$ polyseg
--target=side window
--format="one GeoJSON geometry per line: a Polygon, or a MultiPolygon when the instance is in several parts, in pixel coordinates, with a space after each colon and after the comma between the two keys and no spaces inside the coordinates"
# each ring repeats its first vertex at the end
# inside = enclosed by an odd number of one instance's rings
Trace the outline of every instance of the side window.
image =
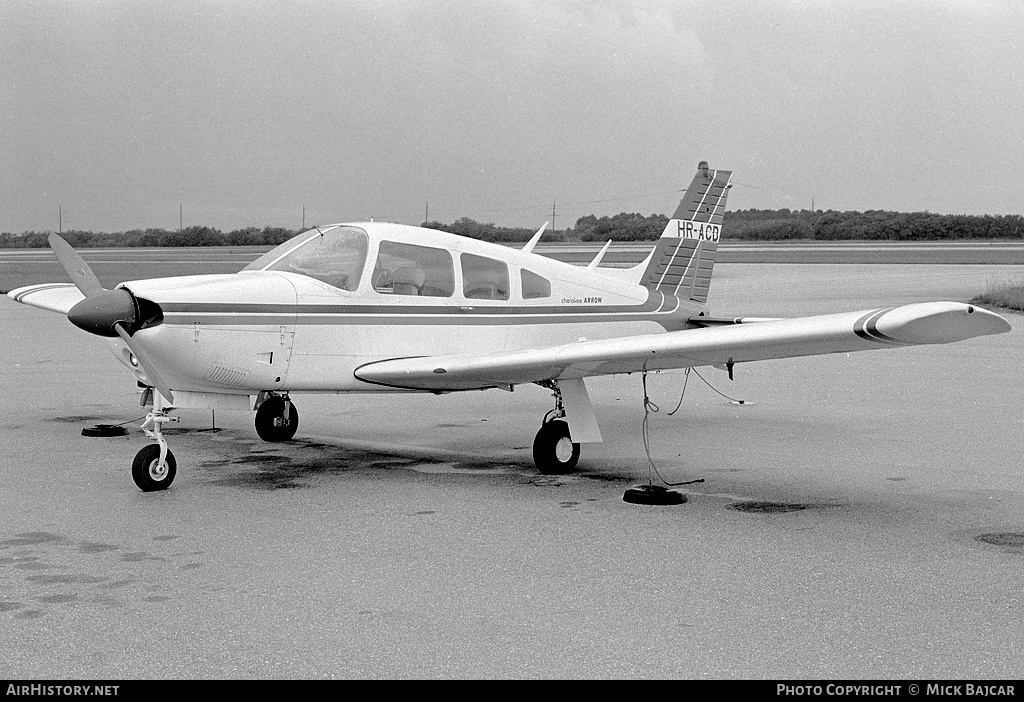
{"type": "Polygon", "coordinates": [[[387,241],[381,241],[372,279],[373,289],[379,293],[386,294],[443,297],[448,297],[454,294],[454,270],[451,254],[446,250],[416,245],[387,241]]]}
{"type": "Polygon", "coordinates": [[[463,279],[463,290],[465,298],[480,299],[509,300],[509,278],[507,265],[500,261],[463,252],[461,256],[461,263],[463,279]]]}
{"type": "Polygon", "coordinates": [[[522,290],[524,299],[534,299],[550,297],[551,293],[551,285],[549,281],[539,275],[522,268],[521,272],[522,290]]]}

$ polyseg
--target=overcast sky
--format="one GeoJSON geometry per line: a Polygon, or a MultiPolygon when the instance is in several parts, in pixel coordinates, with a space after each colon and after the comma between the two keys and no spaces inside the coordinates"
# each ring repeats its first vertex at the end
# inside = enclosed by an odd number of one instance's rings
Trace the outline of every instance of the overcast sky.
{"type": "Polygon", "coordinates": [[[67,0],[61,2],[2,0],[0,4],[0,231],[56,230],[60,205],[64,228],[114,231],[148,227],[177,228],[181,204],[185,225],[204,224],[227,230],[247,226],[301,226],[304,205],[307,224],[370,219],[420,223],[428,202],[430,218],[448,222],[463,216],[497,224],[539,227],[556,207],[558,229],[586,214],[671,213],[700,160],[735,173],[728,209],[775,208],[874,209],[981,214],[1021,214],[1024,203],[1024,4],[1013,0],[850,1],[676,0],[401,2],[330,0],[276,2],[67,0]]]}

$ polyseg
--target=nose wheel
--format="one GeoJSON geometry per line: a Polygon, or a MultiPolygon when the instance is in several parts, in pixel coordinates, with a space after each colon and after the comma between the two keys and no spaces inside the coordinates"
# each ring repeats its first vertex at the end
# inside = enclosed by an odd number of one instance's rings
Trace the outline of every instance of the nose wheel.
{"type": "Polygon", "coordinates": [[[165,457],[161,458],[161,446],[154,444],[150,444],[137,453],[133,462],[132,471],[133,480],[141,490],[147,492],[167,489],[175,477],[176,471],[176,462],[172,452],[167,449],[165,457]]]}

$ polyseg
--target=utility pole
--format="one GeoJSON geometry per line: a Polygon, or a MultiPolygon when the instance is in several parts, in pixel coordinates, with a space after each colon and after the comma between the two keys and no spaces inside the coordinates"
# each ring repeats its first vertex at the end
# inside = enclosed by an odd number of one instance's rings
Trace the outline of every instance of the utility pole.
{"type": "Polygon", "coordinates": [[[425,206],[425,214],[424,223],[429,222],[429,201],[426,201],[425,206]]]}
{"type": "Polygon", "coordinates": [[[306,227],[305,222],[305,205],[303,205],[302,210],[302,230],[305,230],[306,227]]]}
{"type": "Polygon", "coordinates": [[[555,221],[556,217],[556,201],[553,201],[551,220],[552,222],[552,226],[551,228],[552,232],[556,231],[555,221]]]}
{"type": "Polygon", "coordinates": [[[183,214],[183,206],[180,202],[179,207],[179,234],[182,230],[183,214]]]}

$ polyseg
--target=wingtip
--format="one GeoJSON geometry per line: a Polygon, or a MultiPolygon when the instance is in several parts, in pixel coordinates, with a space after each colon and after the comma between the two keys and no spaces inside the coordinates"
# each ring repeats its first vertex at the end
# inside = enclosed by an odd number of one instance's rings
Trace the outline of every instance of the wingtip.
{"type": "Polygon", "coordinates": [[[880,316],[875,323],[877,330],[886,336],[908,343],[919,344],[951,343],[977,337],[1005,333],[1011,330],[1010,323],[1000,315],[972,304],[941,301],[907,305],[893,309],[880,316]]]}

